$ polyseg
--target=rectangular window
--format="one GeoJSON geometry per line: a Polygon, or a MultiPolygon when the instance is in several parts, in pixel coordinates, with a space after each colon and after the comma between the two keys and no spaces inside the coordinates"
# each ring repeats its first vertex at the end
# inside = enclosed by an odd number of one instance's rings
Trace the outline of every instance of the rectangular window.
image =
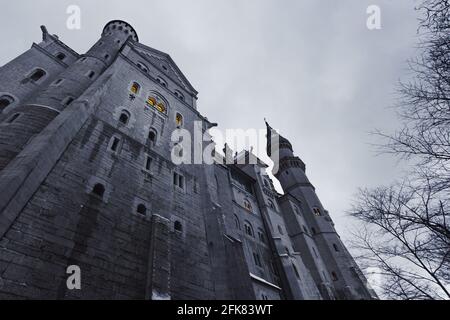
{"type": "Polygon", "coordinates": [[[320,209],[316,207],[314,207],[313,210],[315,216],[320,216],[322,215],[320,209]]]}
{"type": "Polygon", "coordinates": [[[63,79],[58,79],[51,85],[54,86],[59,86],[63,81],[63,79]]]}
{"type": "Polygon", "coordinates": [[[74,98],[72,97],[68,97],[64,99],[63,103],[66,107],[67,106],[73,102],[74,100],[74,98]]]}
{"type": "Polygon", "coordinates": [[[183,189],[184,189],[184,176],[180,175],[179,176],[179,187],[183,189]]]}
{"type": "Polygon", "coordinates": [[[184,176],[176,172],[174,172],[173,177],[173,184],[180,188],[184,190],[184,185],[185,183],[184,176]]]}
{"type": "Polygon", "coordinates": [[[115,152],[117,152],[119,147],[120,139],[116,137],[114,137],[112,142],[111,145],[110,149],[115,152]]]}
{"type": "Polygon", "coordinates": [[[253,254],[255,265],[259,267],[263,267],[262,266],[259,254],[258,254],[254,252],[253,254]]]}
{"type": "Polygon", "coordinates": [[[149,155],[146,155],[145,166],[145,170],[150,171],[151,167],[152,159],[149,155]]]}

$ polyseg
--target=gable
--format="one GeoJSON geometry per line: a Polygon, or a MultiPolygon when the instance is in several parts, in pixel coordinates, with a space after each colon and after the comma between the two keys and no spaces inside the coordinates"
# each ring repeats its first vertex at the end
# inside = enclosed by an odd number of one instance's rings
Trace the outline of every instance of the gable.
{"type": "Polygon", "coordinates": [[[133,44],[135,50],[145,58],[149,62],[154,66],[161,71],[161,74],[169,78],[173,81],[177,83],[187,91],[192,93],[194,96],[198,93],[189,82],[169,55],[157,50],[138,43],[133,44]]]}

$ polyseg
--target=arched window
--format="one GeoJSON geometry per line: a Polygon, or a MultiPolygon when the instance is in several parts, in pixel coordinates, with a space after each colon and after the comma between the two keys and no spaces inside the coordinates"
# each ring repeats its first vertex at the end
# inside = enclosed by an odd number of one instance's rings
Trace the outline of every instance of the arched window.
{"type": "Polygon", "coordinates": [[[104,192],[105,192],[105,188],[103,184],[98,183],[93,187],[92,192],[93,194],[99,197],[103,198],[104,192]]]}
{"type": "Polygon", "coordinates": [[[56,54],[57,59],[58,59],[62,61],[65,59],[66,55],[64,53],[60,52],[56,54]]]}
{"type": "Polygon", "coordinates": [[[146,73],[148,72],[148,68],[141,62],[138,62],[137,64],[138,68],[142,70],[142,71],[146,73]]]}
{"type": "Polygon", "coordinates": [[[244,224],[245,233],[250,236],[253,237],[254,237],[254,234],[252,225],[249,223],[251,222],[245,221],[244,224]]]}
{"type": "Polygon", "coordinates": [[[240,225],[239,218],[235,215],[234,216],[235,226],[239,231],[240,229],[240,225]]]}
{"type": "Polygon", "coordinates": [[[152,129],[149,130],[148,139],[149,142],[151,146],[154,146],[156,144],[157,138],[157,134],[156,130],[152,128],[152,129]]]}
{"type": "Polygon", "coordinates": [[[249,200],[248,199],[244,199],[244,207],[247,211],[252,212],[252,206],[249,200]]]}
{"type": "Polygon", "coordinates": [[[180,113],[176,113],[175,122],[177,127],[181,127],[183,124],[183,117],[180,113]]]}
{"type": "Polygon", "coordinates": [[[148,155],[146,155],[145,164],[145,169],[146,171],[150,171],[152,162],[154,160],[148,155]]]}
{"type": "Polygon", "coordinates": [[[338,246],[334,243],[333,242],[333,247],[336,252],[339,252],[339,250],[338,246]]]}
{"type": "Polygon", "coordinates": [[[131,85],[130,91],[134,94],[138,94],[140,89],[140,85],[136,82],[132,82],[134,83],[131,85]]]}
{"type": "Polygon", "coordinates": [[[183,230],[183,227],[180,221],[178,221],[178,220],[174,222],[174,230],[180,232],[184,231],[183,230]]]}
{"type": "Polygon", "coordinates": [[[129,119],[130,117],[130,113],[126,110],[122,110],[119,118],[119,122],[125,125],[128,124],[129,119]]]}
{"type": "Polygon", "coordinates": [[[321,216],[322,215],[320,209],[318,207],[314,207],[313,210],[314,215],[319,216],[321,216]]]}
{"type": "Polygon", "coordinates": [[[160,77],[159,76],[156,80],[160,85],[166,88],[167,88],[167,82],[160,77]]]}
{"type": "Polygon", "coordinates": [[[4,95],[0,96],[0,112],[4,110],[7,107],[14,102],[14,98],[8,95],[4,95]]]}
{"type": "Polygon", "coordinates": [[[308,230],[307,230],[306,226],[303,225],[303,229],[306,234],[308,234],[308,230]]]}
{"type": "Polygon", "coordinates": [[[65,79],[59,79],[55,80],[51,85],[53,86],[57,86],[60,85],[63,81],[65,79]]]}
{"type": "Polygon", "coordinates": [[[333,281],[337,281],[338,279],[337,275],[333,270],[331,273],[332,279],[333,281]]]}
{"type": "Polygon", "coordinates": [[[43,70],[39,68],[35,70],[34,70],[32,74],[31,74],[29,78],[33,81],[36,82],[38,81],[46,75],[46,72],[43,70]]]}
{"type": "Polygon", "coordinates": [[[139,204],[137,207],[137,213],[144,215],[146,215],[147,208],[146,207],[144,204],[139,204]]]}
{"type": "Polygon", "coordinates": [[[164,114],[168,113],[167,112],[167,109],[165,101],[161,98],[155,95],[153,95],[148,97],[146,102],[148,106],[149,106],[156,109],[160,112],[164,114]]]}
{"type": "Polygon", "coordinates": [[[176,92],[174,93],[176,97],[182,101],[184,101],[184,97],[183,94],[178,91],[174,91],[176,92]]]}
{"type": "Polygon", "coordinates": [[[258,253],[254,252],[253,251],[254,262],[256,266],[261,267],[262,267],[261,258],[260,260],[260,255],[258,253]]]}
{"type": "Polygon", "coordinates": [[[268,200],[268,205],[271,209],[276,210],[274,203],[270,200],[268,200]]]}
{"type": "Polygon", "coordinates": [[[310,229],[312,230],[312,234],[316,234],[317,233],[315,228],[313,227],[310,229]]]}

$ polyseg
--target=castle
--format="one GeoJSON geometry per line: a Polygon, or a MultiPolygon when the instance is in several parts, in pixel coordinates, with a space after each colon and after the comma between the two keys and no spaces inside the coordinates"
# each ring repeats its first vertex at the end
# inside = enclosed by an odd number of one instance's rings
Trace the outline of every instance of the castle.
{"type": "Polygon", "coordinates": [[[197,93],[169,55],[139,43],[137,33],[127,22],[115,20],[105,26],[99,40],[84,54],[78,54],[42,26],[43,41],[0,68],[0,299],[299,299],[373,299],[375,295],[336,232],[330,215],[323,207],[305,173],[305,164],[293,152],[292,145],[267,124],[268,151],[275,146],[270,142],[275,140],[279,151],[279,168],[276,175],[285,193],[277,194],[266,171],[268,166],[259,159],[252,163],[238,160],[256,157],[246,150],[224,162],[227,155],[215,154],[215,164],[175,164],[170,160],[174,145],[170,136],[178,127],[193,132],[196,121],[205,133],[214,126],[196,108],[197,93]],[[77,265],[81,272],[81,289],[72,289],[67,286],[67,267],[77,265]]]}

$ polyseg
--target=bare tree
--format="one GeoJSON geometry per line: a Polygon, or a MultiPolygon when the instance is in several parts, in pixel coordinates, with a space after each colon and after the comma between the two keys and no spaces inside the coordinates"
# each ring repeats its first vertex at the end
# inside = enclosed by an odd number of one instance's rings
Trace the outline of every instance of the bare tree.
{"type": "Polygon", "coordinates": [[[390,186],[361,190],[351,211],[351,215],[364,222],[365,228],[357,234],[356,246],[362,254],[359,258],[364,265],[378,267],[383,278],[381,289],[386,297],[396,299],[450,299],[450,230],[449,225],[450,197],[450,0],[424,0],[418,8],[422,14],[418,25],[422,40],[419,46],[420,54],[418,58],[410,61],[409,65],[414,77],[412,81],[401,84],[399,90],[401,101],[396,108],[403,127],[391,135],[378,132],[387,141],[381,148],[383,152],[395,154],[414,166],[405,179],[390,186]]]}

